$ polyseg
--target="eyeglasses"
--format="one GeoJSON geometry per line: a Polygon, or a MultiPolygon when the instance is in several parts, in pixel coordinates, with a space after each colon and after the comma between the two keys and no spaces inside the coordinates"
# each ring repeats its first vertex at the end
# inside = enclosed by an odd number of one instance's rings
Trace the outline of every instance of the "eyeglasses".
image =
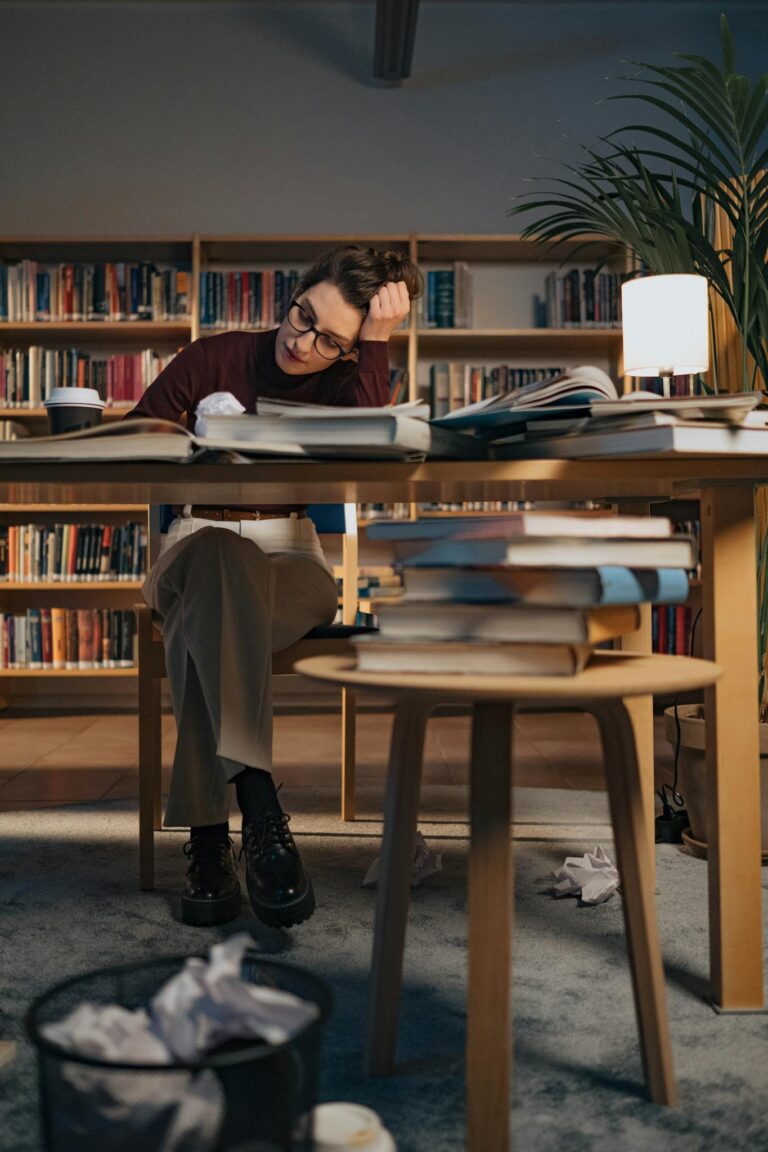
{"type": "Polygon", "coordinates": [[[334,360],[348,353],[352,349],[345,349],[334,339],[328,335],[319,331],[310,318],[298,302],[293,301],[288,310],[286,318],[290,326],[299,333],[314,332],[314,346],[318,354],[325,359],[334,360]]]}

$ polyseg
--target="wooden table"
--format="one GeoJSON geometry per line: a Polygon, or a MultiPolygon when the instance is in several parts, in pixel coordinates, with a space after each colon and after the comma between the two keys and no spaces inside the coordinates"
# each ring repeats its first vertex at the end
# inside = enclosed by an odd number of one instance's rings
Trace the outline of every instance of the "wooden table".
{"type": "Polygon", "coordinates": [[[647,849],[644,806],[633,718],[627,700],[654,691],[673,693],[715,684],[720,670],[710,662],[676,656],[598,652],[583,671],[573,676],[519,676],[361,672],[350,656],[320,656],[299,660],[295,670],[304,676],[348,688],[392,693],[397,701],[389,758],[372,959],[367,1068],[374,1076],[394,1072],[404,949],[426,722],[436,705],[461,702],[471,707],[469,902],[466,1066],[468,1152],[507,1152],[510,1147],[510,1081],[512,1069],[512,1031],[510,1019],[510,965],[514,918],[510,835],[513,708],[517,703],[575,705],[595,715],[600,730],[619,873],[622,880],[622,903],[646,1086],[652,1101],[673,1106],[677,1098],[667,1016],[663,968],[656,924],[653,871],[647,849]]]}
{"type": "MultiPolygon", "coordinates": [[[[445,501],[518,499],[541,500],[575,500],[595,498],[640,502],[696,492],[701,500],[702,555],[704,575],[703,654],[724,670],[720,684],[705,691],[710,832],[709,873],[710,972],[712,1001],[724,1011],[759,1010],[764,1004],[761,918],[760,793],[757,706],[757,625],[753,487],[768,482],[768,457],[722,456],[663,459],[607,459],[591,461],[427,462],[419,464],[363,461],[295,461],[197,465],[130,463],[90,464],[0,463],[0,502],[137,503],[240,503],[445,501]]],[[[650,711],[647,707],[637,719],[649,803],[653,796],[649,731],[650,711]]]]}

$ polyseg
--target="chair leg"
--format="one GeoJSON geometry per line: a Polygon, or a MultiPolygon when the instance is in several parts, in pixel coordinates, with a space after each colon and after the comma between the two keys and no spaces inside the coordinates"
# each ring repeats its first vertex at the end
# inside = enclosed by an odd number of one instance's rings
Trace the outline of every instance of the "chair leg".
{"type": "Polygon", "coordinates": [[[342,687],[341,693],[342,715],[341,754],[341,820],[350,822],[355,820],[356,814],[355,784],[356,778],[356,693],[347,687],[342,687]]]}
{"type": "Polygon", "coordinates": [[[664,977],[654,902],[654,885],[645,820],[643,792],[631,716],[622,700],[614,700],[590,706],[599,723],[605,760],[607,784],[622,892],[622,901],[646,1085],[652,1100],[658,1104],[676,1105],[677,1097],[669,1035],[664,977]]]}
{"type": "Polygon", "coordinates": [[[411,865],[413,861],[425,730],[428,715],[434,704],[415,700],[403,700],[397,705],[392,736],[385,802],[384,827],[379,870],[371,975],[371,992],[366,1066],[370,1075],[385,1075],[391,1073],[394,1067],[406,924],[409,902],[411,865]]]}
{"type": "Polygon", "coordinates": [[[139,680],[139,832],[140,886],[142,890],[154,890],[154,832],[161,826],[161,681],[149,675],[140,675],[139,680]]]}
{"type": "Polygon", "coordinates": [[[512,1036],[510,1016],[510,964],[513,917],[513,880],[510,841],[512,724],[513,708],[511,704],[475,704],[473,715],[470,778],[471,845],[469,863],[469,955],[466,1066],[467,1086],[467,1152],[506,1152],[509,1148],[510,1079],[512,1063],[512,1036]]]}

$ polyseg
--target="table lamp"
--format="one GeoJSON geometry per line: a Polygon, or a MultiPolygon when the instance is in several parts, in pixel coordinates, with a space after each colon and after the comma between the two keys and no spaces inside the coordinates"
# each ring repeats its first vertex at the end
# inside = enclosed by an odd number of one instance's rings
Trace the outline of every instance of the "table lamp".
{"type": "Polygon", "coordinates": [[[672,376],[706,371],[709,366],[708,282],[705,277],[688,274],[671,274],[639,277],[625,282],[622,287],[622,314],[624,370],[628,375],[662,378],[664,396],[670,396],[670,380],[672,376]]]}

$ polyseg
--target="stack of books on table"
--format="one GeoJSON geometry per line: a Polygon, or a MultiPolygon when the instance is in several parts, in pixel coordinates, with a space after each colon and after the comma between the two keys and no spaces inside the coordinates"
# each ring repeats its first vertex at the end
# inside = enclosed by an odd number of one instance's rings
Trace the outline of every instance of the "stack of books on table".
{"type": "Polygon", "coordinates": [[[768,410],[758,408],[765,398],[761,392],[664,397],[637,389],[620,397],[611,379],[597,366],[581,366],[513,391],[454,410],[432,423],[445,429],[460,429],[483,441],[494,459],[634,457],[703,456],[730,454],[760,455],[768,452],[768,410]]]}
{"type": "Polygon", "coordinates": [[[376,606],[380,628],[378,635],[353,637],[359,667],[366,671],[515,675],[570,675],[583,670],[596,646],[637,630],[641,603],[683,603],[688,596],[688,571],[696,565],[696,541],[690,536],[674,534],[670,520],[596,513],[555,514],[542,511],[514,513],[499,517],[459,518],[370,525],[370,538],[392,541],[403,578],[404,594],[398,601],[376,606]]]}

